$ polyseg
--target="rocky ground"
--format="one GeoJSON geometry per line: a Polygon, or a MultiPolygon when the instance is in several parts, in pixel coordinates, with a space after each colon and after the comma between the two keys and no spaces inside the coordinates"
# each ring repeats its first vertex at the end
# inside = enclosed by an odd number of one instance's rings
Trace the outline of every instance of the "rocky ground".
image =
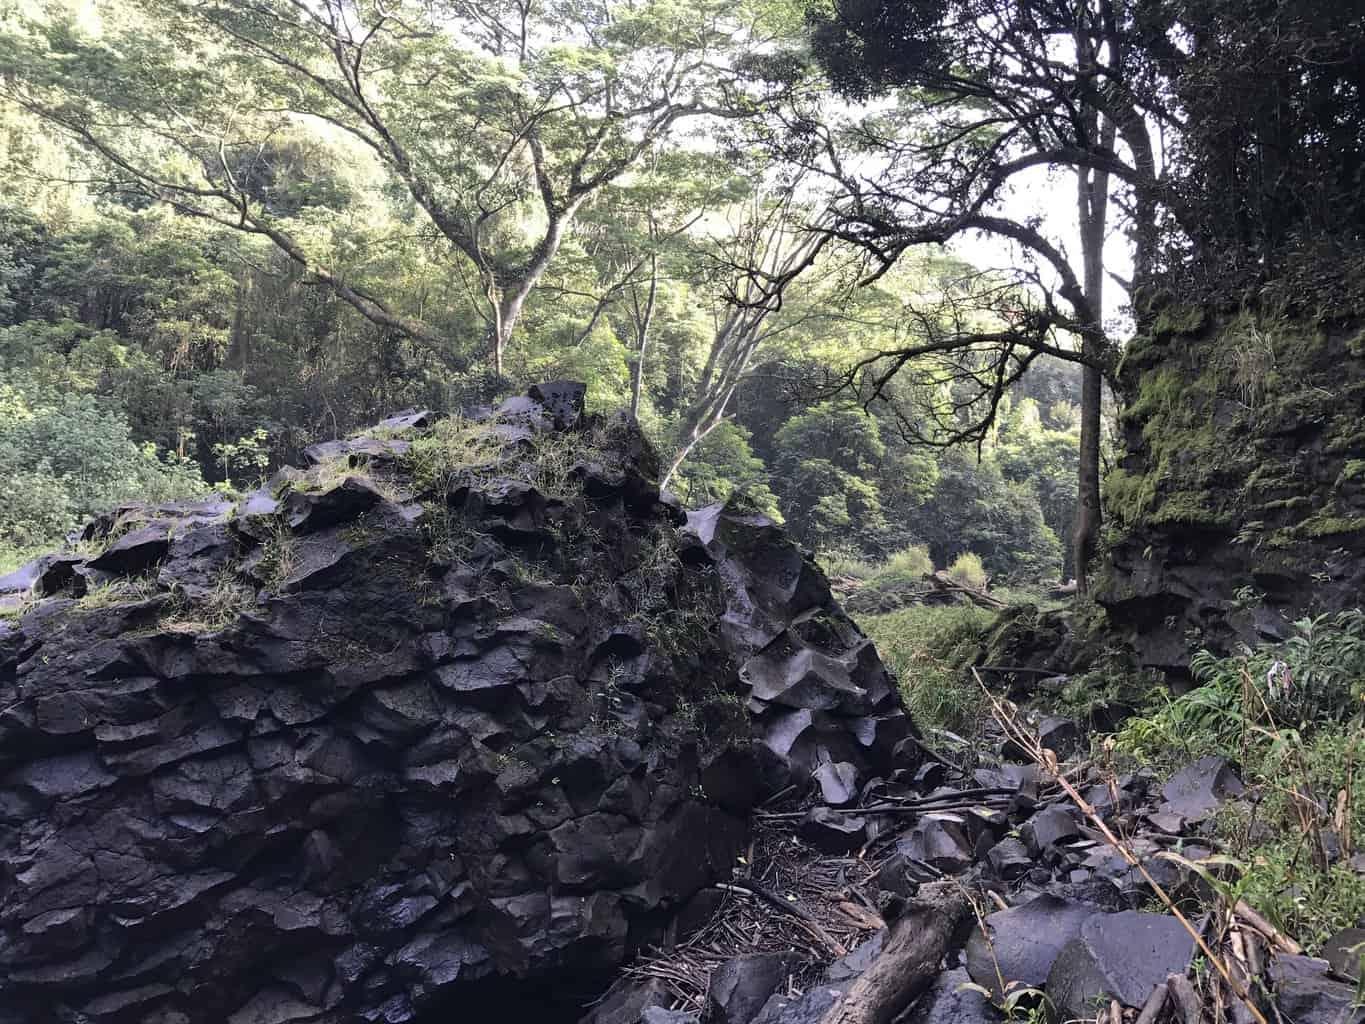
{"type": "Polygon", "coordinates": [[[1351,947],[1365,939],[1365,931],[1351,930],[1331,942],[1330,961],[1311,958],[1246,906],[1222,915],[1204,912],[1215,902],[1204,873],[1226,874],[1209,821],[1225,802],[1251,798],[1226,760],[1205,757],[1160,786],[1147,771],[1116,777],[1066,757],[1082,750],[1074,723],[1043,717],[1025,726],[1062,757],[1058,771],[1093,814],[1003,734],[991,764],[968,772],[931,759],[851,794],[829,784],[829,771],[814,779],[806,811],[784,809],[794,796],[757,810],[757,831],[765,838],[753,867],[739,871],[789,902],[785,911],[739,888],[706,890],[696,898],[720,904],[698,932],[635,967],[586,1021],[595,1024],[715,1022],[719,1024],[805,1024],[872,1019],[928,1024],[974,1024],[1042,1014],[1052,1020],[1134,1021],[1146,1006],[1145,1022],[1257,1019],[1223,988],[1188,928],[1158,900],[1154,882],[1180,906],[1213,952],[1231,964],[1266,1020],[1321,1024],[1365,1020],[1352,984],[1360,968],[1351,947]],[[840,1000],[873,965],[919,890],[948,880],[970,897],[973,914],[911,1005],[884,1017],[838,1016],[840,1000]]]}
{"type": "Polygon", "coordinates": [[[1084,740],[1070,721],[1016,719],[968,765],[941,757],[920,738],[874,648],[833,599],[821,572],[770,521],[737,503],[686,514],[657,489],[654,454],[629,423],[584,416],[582,387],[560,383],[454,421],[414,413],[309,452],[312,463],[239,500],[122,509],[94,523],[70,546],[0,581],[0,1023],[141,1022],[160,1024],[490,1020],[750,1024],[844,1021],[976,1021],[1026,1013],[1044,991],[1059,1019],[1132,1019],[1158,990],[1161,1015],[1194,1024],[1203,1013],[1317,1024],[1350,1019],[1349,964],[1296,957],[1292,941],[1241,912],[1197,916],[1208,948],[1245,975],[1218,984],[1189,932],[1154,899],[1153,880],[1178,901],[1208,895],[1201,871],[1220,870],[1206,822],[1220,801],[1246,799],[1232,766],[1206,759],[1161,787],[1146,773],[1115,777],[1078,759],[1084,740]],[[1237,985],[1254,988],[1254,1012],[1227,995],[1237,985]]]}

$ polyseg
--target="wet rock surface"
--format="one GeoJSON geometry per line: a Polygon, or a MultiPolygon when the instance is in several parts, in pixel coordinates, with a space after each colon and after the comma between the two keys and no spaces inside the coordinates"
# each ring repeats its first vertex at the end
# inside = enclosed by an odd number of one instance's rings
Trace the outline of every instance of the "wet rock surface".
{"type": "Polygon", "coordinates": [[[580,385],[544,386],[488,422],[475,461],[440,448],[441,425],[420,412],[391,421],[380,434],[311,449],[312,470],[286,473],[233,508],[222,502],[118,509],[86,531],[99,555],[46,558],[3,583],[28,609],[0,638],[0,1022],[407,1022],[436,1007],[491,1004],[505,978],[531,986],[600,977],[653,940],[695,892],[731,873],[745,841],[749,808],[830,764],[830,797],[851,800],[854,787],[892,772],[892,750],[913,731],[873,647],[835,604],[820,572],[769,519],[738,506],[714,506],[687,518],[659,498],[649,446],[628,424],[585,416],[580,385]],[[744,766],[744,784],[710,796],[744,766]]]}

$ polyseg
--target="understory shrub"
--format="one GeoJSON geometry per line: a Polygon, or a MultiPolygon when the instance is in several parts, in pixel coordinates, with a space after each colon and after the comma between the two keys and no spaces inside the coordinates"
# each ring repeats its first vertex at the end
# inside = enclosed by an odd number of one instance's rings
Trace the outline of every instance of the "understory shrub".
{"type": "Polygon", "coordinates": [[[1224,657],[1202,650],[1191,659],[1191,668],[1199,686],[1176,698],[1164,697],[1159,707],[1128,722],[1117,738],[1119,747],[1148,760],[1176,754],[1186,760],[1212,753],[1237,758],[1251,745],[1266,742],[1266,727],[1303,731],[1330,723],[1339,723],[1361,710],[1361,700],[1365,695],[1365,614],[1354,610],[1296,622],[1294,634],[1283,643],[1240,648],[1233,655],[1224,657]]]}
{"type": "Polygon", "coordinates": [[[85,518],[130,500],[162,501],[197,496],[208,490],[196,464],[169,453],[158,453],[154,445],[133,442],[125,416],[86,395],[71,395],[30,403],[22,394],[0,387],[0,510],[0,564],[12,563],[23,556],[59,545],[63,534],[85,518]]]}
{"type": "Polygon", "coordinates": [[[972,552],[964,552],[957,557],[949,567],[947,573],[949,577],[963,586],[978,590],[984,589],[987,582],[987,577],[981,557],[972,552]]]}
{"type": "Polygon", "coordinates": [[[817,553],[817,560],[827,577],[832,579],[844,578],[859,581],[869,580],[879,572],[881,567],[877,563],[870,561],[860,554],[846,549],[837,548],[817,553]]]}
{"type": "Polygon", "coordinates": [[[886,583],[919,583],[925,575],[934,572],[934,567],[927,548],[922,545],[911,545],[896,551],[878,571],[875,578],[886,583]]]}

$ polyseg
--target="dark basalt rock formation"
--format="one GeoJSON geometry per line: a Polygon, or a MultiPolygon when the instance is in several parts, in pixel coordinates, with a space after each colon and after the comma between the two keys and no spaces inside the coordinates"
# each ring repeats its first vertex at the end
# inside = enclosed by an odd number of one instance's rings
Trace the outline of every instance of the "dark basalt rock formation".
{"type": "Polygon", "coordinates": [[[732,504],[686,516],[659,497],[653,452],[630,424],[584,417],[581,386],[558,383],[511,402],[481,422],[413,416],[387,423],[380,435],[315,447],[309,471],[290,471],[241,501],[121,509],[91,525],[83,551],[42,558],[3,587],[19,617],[0,620],[0,1022],[260,1023],[416,1020],[430,1008],[477,1020],[515,984],[533,1000],[556,989],[578,991],[659,935],[670,916],[704,885],[728,875],[745,838],[749,808],[829,762],[846,789],[889,771],[892,749],[912,731],[873,647],[834,603],[822,575],[770,520],[732,504]]]}
{"type": "Polygon", "coordinates": [[[1081,1019],[1094,1008],[1116,998],[1124,1005],[1141,1006],[1149,994],[1171,974],[1184,974],[1197,950],[1190,933],[1171,915],[1126,911],[1115,914],[1095,914],[1082,924],[1079,935],[1062,948],[1049,973],[1046,989],[1058,1020],[1081,1019]]]}
{"type": "Polygon", "coordinates": [[[991,914],[984,919],[991,934],[989,942],[980,930],[974,931],[966,947],[966,968],[975,982],[992,991],[998,1000],[1005,998],[1001,979],[1034,988],[1044,985],[1058,955],[1068,942],[1079,934],[1083,923],[1097,911],[1094,906],[1050,895],[1041,895],[1025,904],[991,914]]]}
{"type": "Polygon", "coordinates": [[[1126,397],[1121,418],[1125,452],[1105,482],[1110,557],[1095,597],[1107,610],[1110,622],[1149,666],[1181,672],[1186,666],[1192,638],[1206,646],[1225,649],[1237,640],[1284,639],[1289,623],[1301,616],[1356,607],[1365,584],[1365,332],[1358,323],[1306,323],[1247,312],[1220,319],[1197,310],[1172,307],[1158,316],[1150,334],[1131,343],[1118,374],[1126,397]]]}

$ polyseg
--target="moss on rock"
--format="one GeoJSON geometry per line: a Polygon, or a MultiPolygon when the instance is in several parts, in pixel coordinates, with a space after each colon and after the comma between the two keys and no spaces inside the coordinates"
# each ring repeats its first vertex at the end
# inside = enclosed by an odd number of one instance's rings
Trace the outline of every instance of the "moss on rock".
{"type": "Polygon", "coordinates": [[[1149,332],[1135,341],[1120,367],[1122,455],[1103,483],[1110,557],[1096,591],[1115,623],[1150,663],[1180,670],[1189,655],[1184,637],[1195,632],[1214,645],[1276,629],[1305,610],[1330,609],[1358,600],[1360,565],[1365,559],[1365,335],[1357,321],[1296,321],[1247,309],[1221,317],[1172,302],[1155,312],[1149,332]],[[1262,604],[1249,615],[1234,592],[1260,573],[1270,581],[1262,604]],[[1257,560],[1274,551],[1275,569],[1264,573],[1257,560]]]}

